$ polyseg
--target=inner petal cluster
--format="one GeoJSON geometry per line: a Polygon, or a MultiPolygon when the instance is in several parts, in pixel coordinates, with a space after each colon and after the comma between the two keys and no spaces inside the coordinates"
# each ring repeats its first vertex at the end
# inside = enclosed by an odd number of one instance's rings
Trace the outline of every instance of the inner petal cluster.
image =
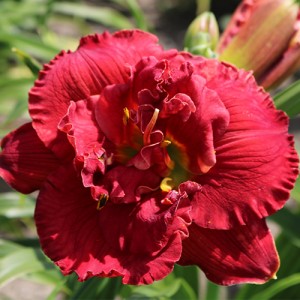
{"type": "MultiPolygon", "coordinates": [[[[216,163],[214,144],[214,139],[221,137],[229,121],[229,116],[227,111],[217,94],[205,87],[206,79],[194,73],[194,67],[185,55],[173,54],[167,59],[159,60],[154,57],[143,58],[133,69],[126,84],[117,84],[106,87],[100,95],[87,102],[92,103],[90,112],[93,116],[94,135],[98,138],[90,146],[91,151],[83,155],[84,165],[81,172],[84,184],[91,189],[94,200],[101,201],[104,197],[118,203],[122,202],[127,203],[139,201],[142,195],[154,191],[162,191],[162,198],[172,191],[172,196],[167,199],[173,199],[175,194],[183,195],[179,188],[181,183],[187,181],[193,182],[196,176],[207,173],[216,163]]],[[[71,106],[68,116],[63,119],[70,118],[71,106]]],[[[66,131],[66,125],[60,127],[66,131]]]]}

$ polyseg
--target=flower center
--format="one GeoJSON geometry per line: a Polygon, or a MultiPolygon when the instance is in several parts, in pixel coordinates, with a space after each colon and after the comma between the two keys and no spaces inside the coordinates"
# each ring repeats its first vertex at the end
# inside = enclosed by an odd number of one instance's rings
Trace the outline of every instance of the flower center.
{"type": "Polygon", "coordinates": [[[119,162],[128,166],[134,166],[138,169],[142,170],[146,170],[150,169],[162,178],[161,183],[159,188],[165,192],[178,188],[179,185],[190,178],[191,174],[188,170],[188,159],[184,145],[179,144],[170,134],[165,138],[165,125],[160,116],[160,110],[150,105],[142,106],[136,111],[124,107],[123,123],[131,133],[127,144],[123,145],[118,148],[118,154],[119,162]],[[134,125],[134,130],[131,129],[134,125]]]}
{"type": "Polygon", "coordinates": [[[169,181],[169,185],[173,188],[171,189],[177,188],[180,184],[181,183],[190,179],[191,175],[191,174],[188,170],[188,157],[184,148],[184,145],[179,144],[177,141],[172,138],[170,138],[170,143],[167,148],[168,150],[168,156],[169,156],[172,163],[170,166],[170,172],[168,175],[169,181]]]}

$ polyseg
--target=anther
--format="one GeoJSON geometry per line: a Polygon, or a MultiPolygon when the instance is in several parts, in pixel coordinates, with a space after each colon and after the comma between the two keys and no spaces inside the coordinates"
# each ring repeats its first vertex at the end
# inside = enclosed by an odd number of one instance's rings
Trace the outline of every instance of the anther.
{"type": "Polygon", "coordinates": [[[109,198],[110,197],[106,194],[101,194],[98,201],[97,206],[97,210],[101,210],[106,204],[109,198]]]}
{"type": "Polygon", "coordinates": [[[164,148],[168,146],[172,143],[170,140],[163,140],[160,145],[161,145],[162,148],[164,148]]]}
{"type": "Polygon", "coordinates": [[[127,107],[126,106],[123,110],[123,124],[126,126],[130,117],[130,113],[127,107]]]}
{"type": "Polygon", "coordinates": [[[172,189],[172,187],[170,183],[172,180],[173,179],[169,177],[165,177],[161,182],[160,185],[160,189],[165,192],[170,192],[172,189]]]}

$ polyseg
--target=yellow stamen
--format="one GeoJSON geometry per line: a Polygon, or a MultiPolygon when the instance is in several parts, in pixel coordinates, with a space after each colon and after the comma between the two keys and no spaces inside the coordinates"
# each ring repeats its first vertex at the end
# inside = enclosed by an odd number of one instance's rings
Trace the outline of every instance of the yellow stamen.
{"type": "Polygon", "coordinates": [[[172,182],[172,178],[168,177],[166,177],[161,181],[160,185],[160,189],[165,192],[170,192],[172,189],[173,188],[171,184],[169,183],[172,182]]]}
{"type": "Polygon", "coordinates": [[[130,113],[128,108],[126,106],[123,110],[123,124],[126,126],[130,117],[130,113]]]}
{"type": "Polygon", "coordinates": [[[170,140],[163,140],[161,143],[161,147],[164,148],[168,146],[172,143],[170,140]]]}

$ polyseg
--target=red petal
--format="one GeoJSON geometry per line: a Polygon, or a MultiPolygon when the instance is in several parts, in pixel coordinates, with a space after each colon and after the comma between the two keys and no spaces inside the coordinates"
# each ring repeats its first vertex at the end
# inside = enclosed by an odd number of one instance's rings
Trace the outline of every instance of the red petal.
{"type": "Polygon", "coordinates": [[[0,154],[0,176],[14,188],[20,192],[27,194],[32,192],[40,188],[47,176],[59,166],[59,161],[50,150],[48,150],[40,140],[32,127],[32,123],[28,123],[7,135],[2,141],[1,146],[3,150],[0,154]]]}
{"type": "Polygon", "coordinates": [[[103,133],[98,128],[95,118],[94,113],[99,96],[94,96],[90,98],[85,100],[80,100],[76,102],[71,101],[66,115],[62,119],[58,126],[59,129],[67,133],[70,142],[76,151],[76,155],[82,155],[95,147],[100,145],[104,137],[103,133]]]}
{"type": "Polygon", "coordinates": [[[190,237],[183,241],[183,252],[182,257],[179,263],[185,265],[196,264],[203,270],[209,280],[222,285],[230,285],[242,283],[263,283],[272,278],[276,278],[276,273],[279,266],[279,260],[272,236],[267,227],[264,220],[258,220],[250,225],[236,227],[230,230],[218,230],[206,229],[193,225],[189,227],[190,237]]]}
{"type": "Polygon", "coordinates": [[[57,173],[50,177],[42,190],[38,199],[35,217],[41,244],[45,252],[62,270],[63,274],[69,274],[74,271],[78,274],[80,280],[85,280],[90,277],[95,276],[106,277],[123,276],[123,283],[134,284],[147,284],[164,277],[172,271],[175,262],[179,260],[182,249],[182,239],[188,235],[187,227],[190,223],[189,210],[189,200],[178,202],[170,206],[162,206],[153,198],[136,204],[116,205],[109,200],[100,211],[96,209],[98,203],[91,199],[89,189],[83,188],[79,178],[71,167],[61,167],[57,173]]]}
{"type": "Polygon", "coordinates": [[[158,189],[161,181],[161,177],[155,174],[151,169],[147,170],[140,170],[134,167],[126,167],[121,165],[113,168],[109,172],[105,174],[105,178],[104,180],[106,188],[110,191],[110,196],[111,200],[115,203],[127,203],[136,202],[140,200],[142,195],[158,189]]]}
{"type": "Polygon", "coordinates": [[[289,193],[293,186],[298,173],[298,157],[293,145],[293,138],[288,135],[288,119],[284,113],[275,109],[270,96],[259,88],[250,74],[211,60],[199,64],[199,72],[207,78],[207,86],[216,91],[230,114],[230,122],[225,134],[214,142],[216,154],[216,164],[208,173],[193,179],[202,185],[202,191],[195,194],[193,204],[194,221],[200,226],[209,228],[226,229],[239,224],[249,224],[254,219],[265,217],[280,209],[289,197],[289,193]]]}
{"type": "Polygon", "coordinates": [[[85,99],[93,95],[99,95],[105,86],[114,83],[122,83],[128,80],[130,65],[134,65],[143,56],[159,54],[162,50],[157,44],[157,38],[153,35],[136,30],[131,31],[122,31],[112,35],[108,33],[86,37],[81,40],[79,48],[74,52],[62,52],[41,71],[39,77],[30,93],[29,104],[30,113],[33,120],[33,125],[39,136],[47,146],[51,148],[58,156],[63,157],[70,151],[64,135],[57,131],[57,126],[61,119],[66,113],[71,101],[76,101],[85,99]]]}
{"type": "Polygon", "coordinates": [[[95,111],[98,104],[99,96],[93,96],[85,100],[80,100],[76,102],[71,101],[67,114],[62,119],[58,126],[58,128],[67,134],[69,140],[76,152],[76,162],[81,172],[83,182],[84,186],[89,187],[94,185],[93,180],[95,173],[99,172],[103,174],[105,172],[106,164],[106,159],[109,154],[102,148],[105,138],[95,119],[95,111]]]}
{"type": "Polygon", "coordinates": [[[96,107],[95,117],[101,130],[108,139],[112,142],[118,146],[120,146],[125,143],[126,143],[129,138],[128,135],[128,129],[124,122],[124,110],[128,105],[127,99],[129,87],[124,84],[117,84],[108,86],[104,89],[100,97],[98,105],[96,107]]]}
{"type": "Polygon", "coordinates": [[[181,118],[175,118],[169,121],[168,128],[171,137],[183,147],[182,151],[186,153],[189,161],[188,170],[193,173],[197,174],[206,173],[213,167],[216,162],[214,147],[214,141],[220,137],[224,132],[229,122],[229,114],[217,93],[203,86],[204,80],[199,76],[193,76],[188,85],[190,89],[191,97],[196,104],[196,110],[186,122],[182,123],[181,118]]]}

